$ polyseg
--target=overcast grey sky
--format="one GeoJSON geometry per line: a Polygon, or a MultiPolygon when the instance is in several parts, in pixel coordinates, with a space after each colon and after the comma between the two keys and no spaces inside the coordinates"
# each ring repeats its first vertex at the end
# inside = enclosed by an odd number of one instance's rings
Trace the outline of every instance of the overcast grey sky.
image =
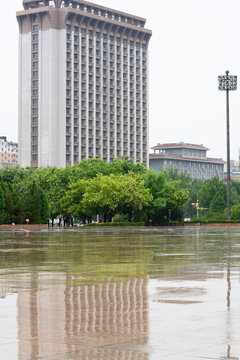
{"type": "MultiPolygon", "coordinates": [[[[203,144],[211,149],[208,156],[226,158],[225,123],[225,93],[217,91],[217,76],[229,69],[232,74],[240,76],[240,4],[239,0],[107,0],[95,0],[96,3],[141,16],[147,19],[146,27],[153,31],[149,54],[150,64],[149,98],[150,104],[150,146],[160,143],[181,141],[199,144],[203,144]]],[[[0,111],[0,135],[6,135],[9,140],[17,140],[18,75],[18,29],[15,12],[22,9],[22,0],[9,0],[2,3],[2,10],[0,14],[0,39],[1,45],[0,70],[0,90],[1,94],[0,111]]],[[[230,99],[231,109],[231,159],[237,159],[240,146],[239,134],[240,130],[240,85],[239,91],[231,93],[230,99]]]]}

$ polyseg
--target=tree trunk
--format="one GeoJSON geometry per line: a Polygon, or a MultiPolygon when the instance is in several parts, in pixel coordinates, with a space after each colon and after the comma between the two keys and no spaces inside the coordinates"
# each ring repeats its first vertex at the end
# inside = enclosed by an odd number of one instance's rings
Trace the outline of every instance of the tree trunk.
{"type": "Polygon", "coordinates": [[[131,222],[132,220],[132,211],[131,209],[128,213],[128,222],[131,222]]]}

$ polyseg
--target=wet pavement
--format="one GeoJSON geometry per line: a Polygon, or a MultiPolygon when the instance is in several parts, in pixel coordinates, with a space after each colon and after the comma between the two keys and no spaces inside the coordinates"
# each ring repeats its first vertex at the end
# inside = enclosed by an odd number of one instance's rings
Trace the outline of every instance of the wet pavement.
{"type": "Polygon", "coordinates": [[[205,359],[240,360],[240,227],[193,227],[191,228],[173,228],[89,229],[45,231],[37,232],[32,231],[0,232],[0,360],[28,360],[32,359],[51,360],[150,360],[168,359],[172,360],[205,359]]]}

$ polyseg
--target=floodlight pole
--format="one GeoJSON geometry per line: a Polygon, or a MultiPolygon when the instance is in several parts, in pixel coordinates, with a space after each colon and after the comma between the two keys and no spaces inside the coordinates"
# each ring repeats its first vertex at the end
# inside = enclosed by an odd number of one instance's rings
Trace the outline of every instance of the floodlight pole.
{"type": "Polygon", "coordinates": [[[229,71],[225,71],[226,75],[218,77],[219,85],[218,89],[221,91],[226,91],[226,119],[227,151],[227,214],[228,220],[231,220],[231,193],[230,166],[230,135],[229,114],[229,91],[237,90],[237,76],[232,76],[229,75],[229,71]]]}
{"type": "MultiPolygon", "coordinates": [[[[230,134],[229,115],[229,90],[227,87],[226,94],[226,122],[227,142],[227,216],[228,220],[231,220],[231,189],[230,170],[230,134]]],[[[226,71],[226,74],[228,78],[229,71],[226,71]]]]}

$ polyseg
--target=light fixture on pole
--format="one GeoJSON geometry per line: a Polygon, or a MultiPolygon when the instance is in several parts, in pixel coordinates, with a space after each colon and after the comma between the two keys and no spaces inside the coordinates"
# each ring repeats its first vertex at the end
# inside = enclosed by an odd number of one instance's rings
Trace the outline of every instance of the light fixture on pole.
{"type": "Polygon", "coordinates": [[[226,75],[218,76],[218,89],[221,91],[226,91],[226,121],[227,143],[227,212],[228,220],[232,219],[231,218],[231,202],[230,181],[230,140],[229,119],[229,91],[232,91],[237,90],[237,76],[235,76],[229,75],[229,71],[225,71],[226,75]]]}

